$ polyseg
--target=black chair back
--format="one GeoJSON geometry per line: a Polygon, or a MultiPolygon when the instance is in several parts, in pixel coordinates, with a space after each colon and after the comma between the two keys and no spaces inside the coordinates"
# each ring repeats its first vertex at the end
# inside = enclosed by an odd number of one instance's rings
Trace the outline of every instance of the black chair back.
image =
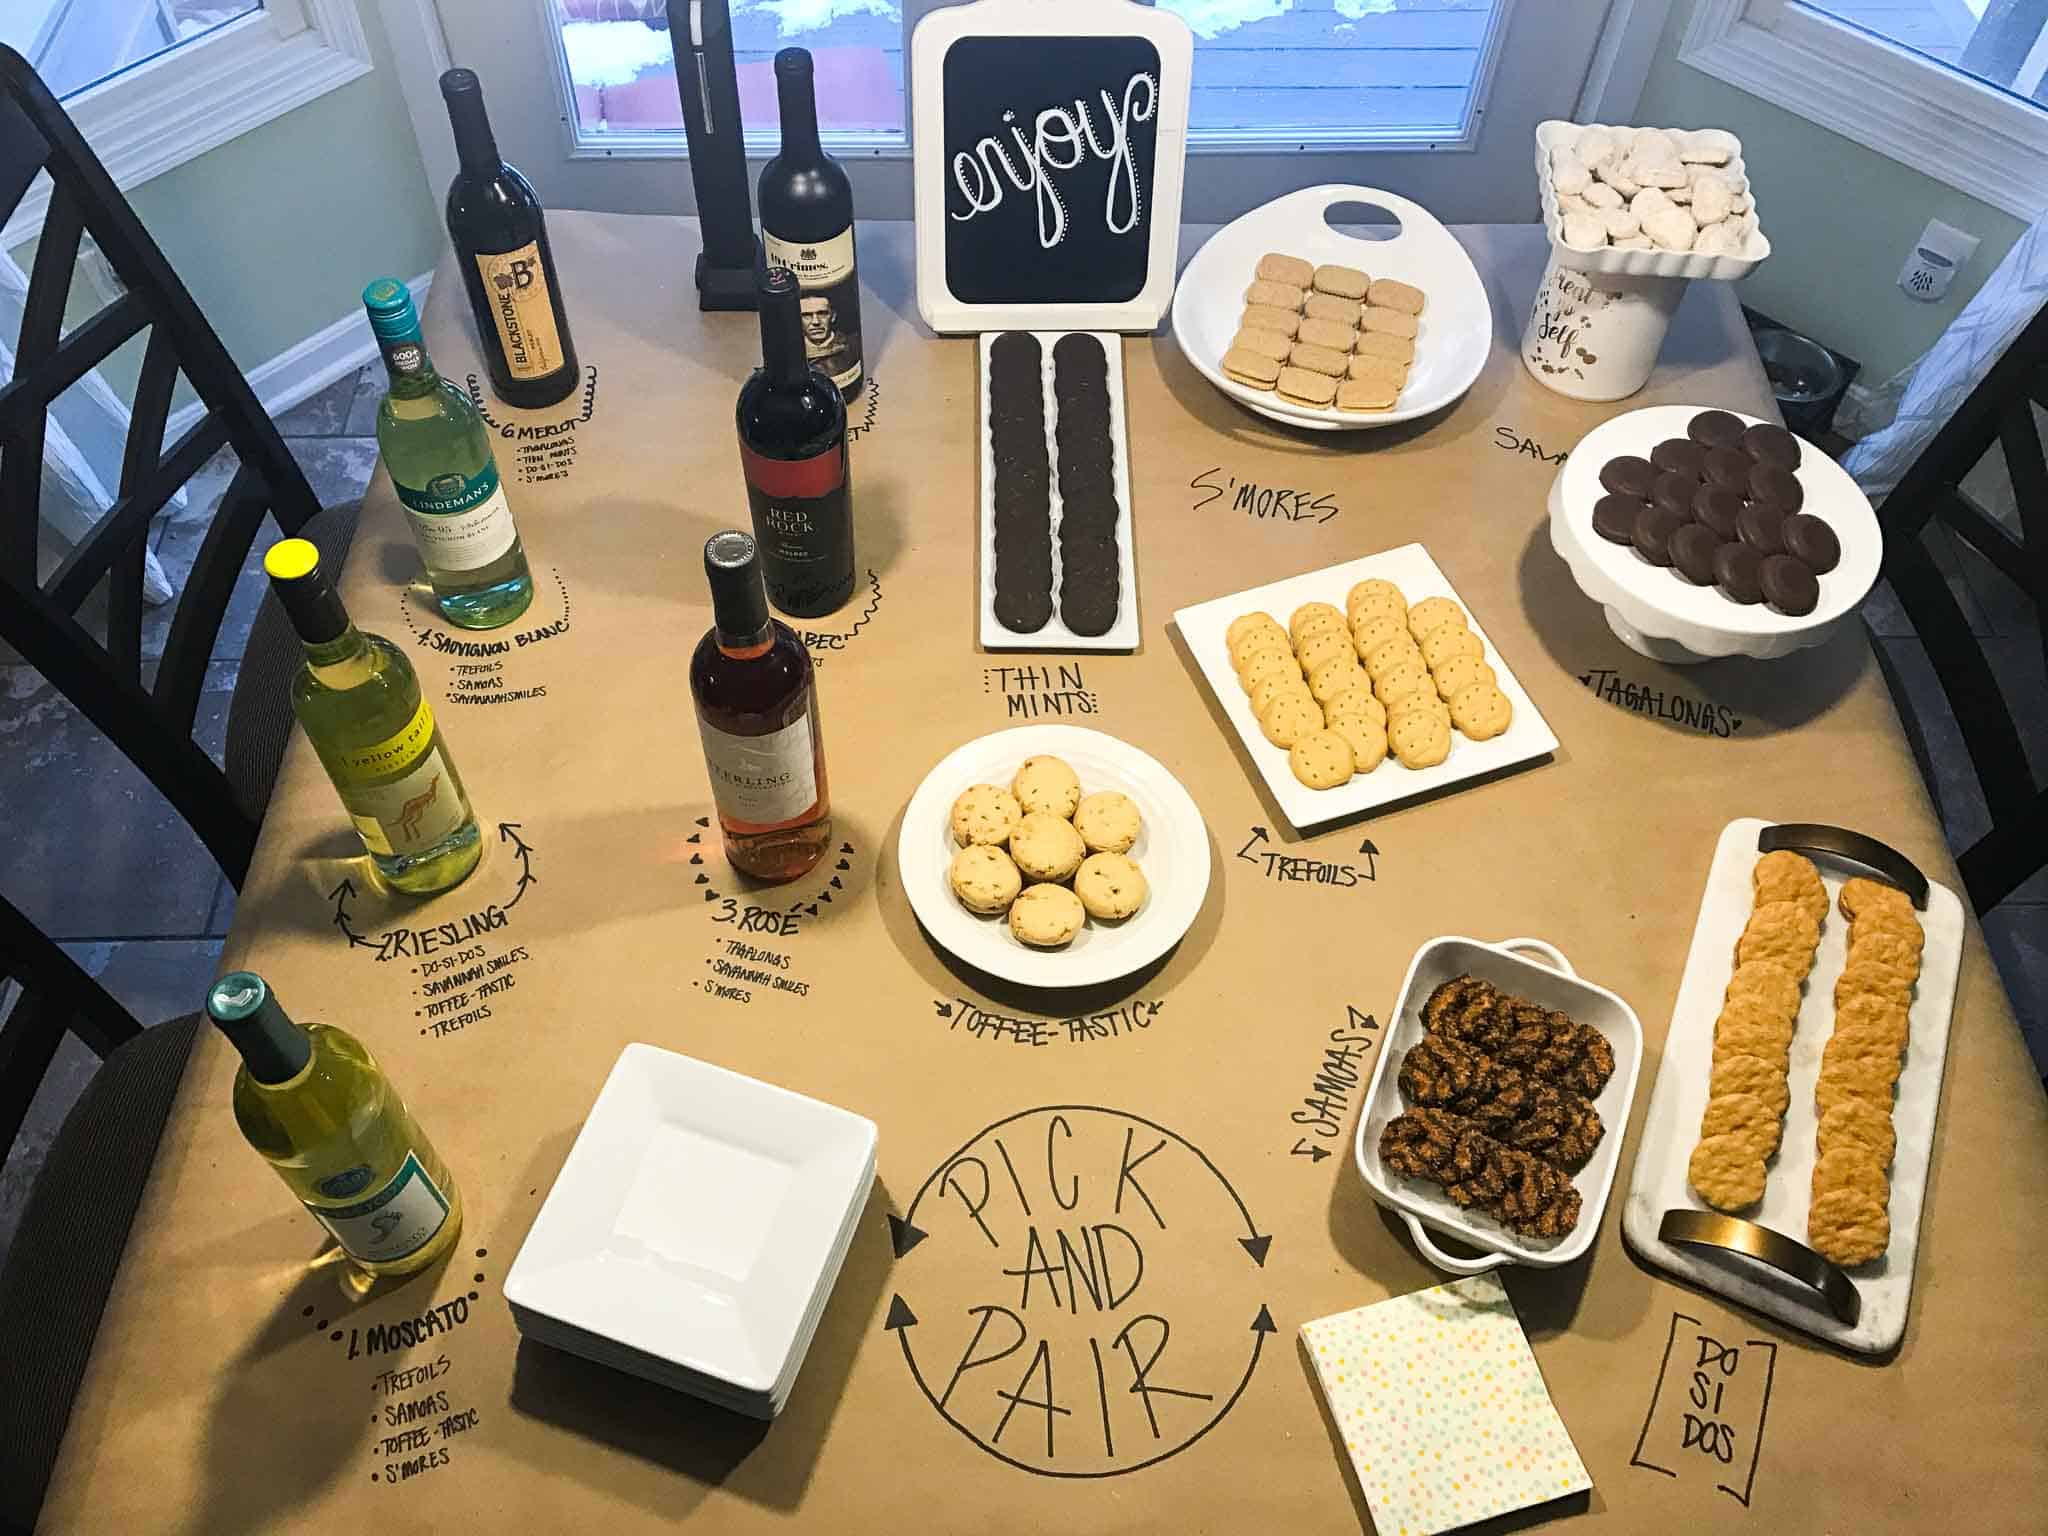
{"type": "Polygon", "coordinates": [[[13,906],[0,897],[0,994],[6,994],[10,981],[17,990],[11,1007],[0,1018],[0,1158],[11,1149],[31,1104],[65,1033],[75,1033],[102,1057],[141,1032],[138,1022],[93,979],[13,906]]]}
{"type": "MultiPolygon", "coordinates": [[[[1985,558],[2032,603],[2037,624],[2048,614],[2048,466],[2034,416],[2036,407],[2048,408],[2048,308],[2031,321],[1886,496],[1880,514],[1885,543],[1883,573],[1923,643],[1955,716],[1991,818],[1992,828],[1959,855],[1958,864],[1972,905],[1981,916],[2048,862],[2048,789],[2033,782],[2013,706],[2036,714],[2048,708],[2048,698],[2009,700],[1955,596],[1920,536],[1936,520],[1985,558]],[[2023,536],[2017,537],[1993,519],[1962,489],[1962,481],[1994,445],[2001,448],[2014,491],[2023,536]]],[[[1909,709],[1895,683],[1902,715],[1909,709]]],[[[2048,629],[2042,630],[2044,655],[2048,655],[2048,629]]]]}
{"type": "Polygon", "coordinates": [[[231,882],[241,885],[258,825],[237,802],[227,778],[191,736],[207,668],[229,598],[266,511],[292,535],[321,509],[304,475],[209,323],[60,105],[17,52],[0,45],[0,224],[10,217],[41,172],[51,177],[52,191],[29,279],[13,378],[0,387],[0,634],[141,769],[200,836],[231,882]],[[39,503],[49,405],[126,342],[147,332],[116,499],[46,580],[38,575],[39,503]],[[210,524],[175,612],[155,676],[146,682],[141,653],[142,582],[149,525],[171,496],[223,446],[232,447],[240,464],[210,524]],[[90,234],[126,291],[66,332],[64,316],[81,239],[90,234]],[[199,421],[166,449],[164,437],[176,382],[182,372],[206,410],[199,421]],[[79,608],[103,581],[107,584],[107,635],[103,646],[78,621],[79,608]]]}

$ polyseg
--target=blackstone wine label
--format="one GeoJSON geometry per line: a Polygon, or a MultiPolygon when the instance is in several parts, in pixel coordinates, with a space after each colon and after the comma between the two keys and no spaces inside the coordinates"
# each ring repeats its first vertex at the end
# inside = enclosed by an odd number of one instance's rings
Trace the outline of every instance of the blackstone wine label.
{"type": "Polygon", "coordinates": [[[488,298],[490,313],[511,375],[520,380],[540,379],[554,373],[564,365],[564,351],[554,317],[554,308],[537,242],[530,242],[510,252],[478,253],[474,257],[488,298]]]}
{"type": "Polygon", "coordinates": [[[787,269],[797,277],[801,294],[799,307],[808,361],[845,392],[861,380],[863,368],[860,313],[853,229],[851,224],[842,234],[823,241],[803,242],[784,240],[764,231],[763,242],[768,265],[787,269]]]}

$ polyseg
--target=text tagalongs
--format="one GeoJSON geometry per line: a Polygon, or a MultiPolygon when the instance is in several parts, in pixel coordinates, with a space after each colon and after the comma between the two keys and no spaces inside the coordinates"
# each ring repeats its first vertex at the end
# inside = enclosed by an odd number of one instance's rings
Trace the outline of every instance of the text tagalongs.
{"type": "Polygon", "coordinates": [[[1593,668],[1579,675],[1579,680],[1593,695],[1630,712],[1684,727],[1705,736],[1726,740],[1741,731],[1745,722],[1724,705],[1635,682],[1608,668],[1593,668]]]}

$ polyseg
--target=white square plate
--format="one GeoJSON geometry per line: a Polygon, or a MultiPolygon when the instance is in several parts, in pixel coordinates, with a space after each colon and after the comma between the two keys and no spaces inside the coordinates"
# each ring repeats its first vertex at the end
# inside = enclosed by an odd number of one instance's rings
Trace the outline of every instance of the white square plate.
{"type": "Polygon", "coordinates": [[[651,1045],[628,1044],[612,1070],[505,1281],[509,1303],[754,1394],[770,1394],[784,1373],[814,1299],[836,1279],[847,1212],[865,1198],[877,1137],[876,1126],[861,1116],[651,1045]]]}
{"type": "Polygon", "coordinates": [[[1559,741],[1484,632],[1479,617],[1461,599],[1421,544],[1408,545],[1178,610],[1174,617],[1186,644],[1287,821],[1298,830],[1384,807],[1551,754],[1559,741]],[[1264,609],[1284,626],[1295,607],[1316,599],[1343,608],[1349,587],[1366,578],[1383,578],[1397,585],[1411,606],[1429,596],[1444,596],[1460,603],[1514,712],[1508,731],[1487,741],[1474,741],[1454,731],[1449,756],[1435,768],[1409,769],[1390,756],[1375,769],[1331,790],[1310,789],[1293,775],[1288,752],[1267,742],[1231,662],[1225,636],[1229,623],[1242,613],[1264,609]]]}
{"type": "Polygon", "coordinates": [[[1050,535],[1053,546],[1053,614],[1045,626],[1027,634],[1009,629],[995,617],[994,546],[994,472],[990,426],[989,377],[990,350],[998,332],[983,333],[978,351],[980,544],[979,627],[983,649],[1050,651],[1135,651],[1139,642],[1137,575],[1133,545],[1129,446],[1125,415],[1122,338],[1112,333],[1031,332],[1041,345],[1041,375],[1050,471],[1050,535]],[[1056,400],[1054,393],[1053,346],[1066,334],[1093,334],[1106,354],[1115,486],[1118,502],[1119,609],[1114,624],[1100,636],[1083,636],[1065,627],[1058,602],[1060,575],[1059,523],[1064,508],[1059,491],[1056,400]]]}

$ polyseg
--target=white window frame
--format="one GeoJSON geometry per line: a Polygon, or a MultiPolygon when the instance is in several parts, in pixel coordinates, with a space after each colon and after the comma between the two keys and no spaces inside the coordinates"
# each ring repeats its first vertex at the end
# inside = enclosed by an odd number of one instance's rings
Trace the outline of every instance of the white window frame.
{"type": "MultiPolygon", "coordinates": [[[[265,10],[226,24],[83,91],[66,102],[67,110],[120,189],[130,189],[371,71],[372,63],[356,0],[265,0],[265,10]]],[[[40,177],[0,233],[0,247],[11,247],[33,236],[41,226],[51,187],[47,177],[40,177]]]]}
{"type": "Polygon", "coordinates": [[[1679,60],[2031,223],[2048,207],[2048,113],[1937,61],[1860,30],[1792,0],[1699,0],[1679,47],[1679,60]]]}

